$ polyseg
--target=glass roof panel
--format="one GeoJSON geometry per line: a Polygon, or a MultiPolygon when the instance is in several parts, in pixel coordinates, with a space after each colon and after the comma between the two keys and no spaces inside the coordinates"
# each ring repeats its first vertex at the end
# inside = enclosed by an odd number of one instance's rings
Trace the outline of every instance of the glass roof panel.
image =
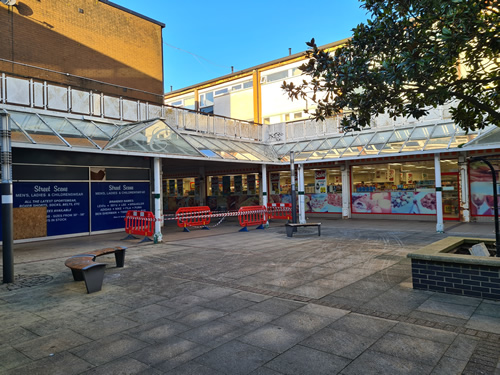
{"type": "Polygon", "coordinates": [[[311,141],[303,141],[295,144],[295,145],[291,151],[294,151],[296,155],[302,151],[310,142],[311,141]]]}
{"type": "Polygon", "coordinates": [[[231,154],[235,151],[234,150],[230,148],[219,140],[212,138],[206,138],[204,143],[207,145],[211,145],[210,149],[221,156],[221,157],[225,159],[236,160],[236,157],[231,154]]]}
{"type": "Polygon", "coordinates": [[[366,134],[358,134],[357,138],[355,139],[351,145],[351,147],[354,146],[364,146],[370,141],[374,134],[375,133],[371,132],[366,134]]]}
{"type": "Polygon", "coordinates": [[[68,119],[75,127],[101,147],[105,147],[114,134],[119,128],[115,125],[104,123],[97,123],[92,121],[88,121],[75,119],[68,119]]]}
{"type": "Polygon", "coordinates": [[[199,142],[199,140],[205,139],[204,138],[196,136],[190,136],[189,139],[189,143],[205,156],[212,158],[222,159],[222,157],[211,150],[208,146],[204,144],[199,142]]]}
{"type": "Polygon", "coordinates": [[[396,153],[400,151],[403,145],[410,135],[412,129],[399,129],[394,131],[390,138],[383,148],[380,150],[380,154],[391,153],[396,153]]]}
{"type": "Polygon", "coordinates": [[[324,140],[314,140],[309,143],[304,149],[304,150],[299,153],[296,157],[297,160],[302,161],[308,160],[309,158],[315,154],[317,149],[324,143],[324,140]]]}
{"type": "Polygon", "coordinates": [[[393,133],[393,129],[389,131],[382,131],[375,133],[371,140],[369,141],[370,143],[366,145],[360,155],[377,155],[383,147],[393,133]]]}
{"type": "Polygon", "coordinates": [[[64,138],[67,142],[73,146],[83,147],[90,148],[96,148],[96,146],[90,142],[88,138],[75,128],[66,118],[50,116],[46,116],[40,115],[43,121],[47,123],[51,128],[64,138]]]}
{"type": "Polygon", "coordinates": [[[428,126],[416,126],[411,134],[409,141],[420,140],[425,140],[429,139],[429,138],[432,133],[433,129],[435,125],[430,125],[428,126]]]}
{"type": "MultiPolygon", "coordinates": [[[[278,161],[278,157],[274,150],[272,146],[267,145],[248,142],[239,142],[238,144],[241,148],[245,150],[250,154],[258,158],[263,161],[269,161],[274,162],[278,161]]],[[[244,154],[245,156],[248,154],[244,154]]]]}
{"type": "Polygon", "coordinates": [[[118,133],[106,148],[110,149],[129,150],[143,152],[165,153],[169,154],[193,156],[200,156],[199,152],[178,134],[174,131],[164,122],[160,120],[154,120],[144,124],[133,125],[118,133]]]}
{"type": "Polygon", "coordinates": [[[288,144],[284,144],[281,148],[280,147],[277,151],[278,156],[282,158],[285,157],[289,157],[289,154],[291,150],[292,150],[296,143],[292,143],[288,144]]]}
{"type": "MultiPolygon", "coordinates": [[[[482,130],[479,136],[477,134],[472,137],[469,131],[469,137],[471,139],[467,144],[467,146],[487,145],[492,144],[498,143],[500,139],[500,128],[493,126],[486,128],[482,130]]],[[[465,133],[461,128],[460,131],[465,133]]],[[[466,137],[461,137],[464,139],[466,137]]],[[[459,131],[456,132],[459,133],[459,131]]]]}
{"type": "Polygon", "coordinates": [[[230,154],[239,160],[252,160],[256,161],[260,160],[260,159],[250,154],[245,150],[240,147],[239,147],[237,142],[232,142],[225,140],[220,140],[218,141],[224,144],[229,148],[235,151],[230,152],[230,154]]]}
{"type": "Polygon", "coordinates": [[[432,134],[432,138],[446,137],[450,137],[454,135],[456,130],[458,126],[453,123],[449,123],[447,124],[440,124],[436,126],[432,134]]]}
{"type": "MultiPolygon", "coordinates": [[[[36,114],[28,113],[24,113],[12,111],[9,111],[11,121],[15,122],[16,125],[22,129],[37,143],[42,144],[55,145],[59,145],[68,146],[39,118],[36,114]]],[[[21,138],[16,135],[17,138],[23,139],[21,138]]]]}

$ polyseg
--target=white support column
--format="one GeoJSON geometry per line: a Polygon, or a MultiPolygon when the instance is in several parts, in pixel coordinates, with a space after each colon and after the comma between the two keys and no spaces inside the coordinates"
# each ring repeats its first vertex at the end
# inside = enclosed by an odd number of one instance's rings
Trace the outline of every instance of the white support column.
{"type": "Polygon", "coordinates": [[[442,198],[442,192],[441,173],[440,158],[440,154],[434,154],[435,176],[436,200],[437,221],[436,226],[436,231],[439,233],[444,233],[443,209],[442,198]]]}
{"type": "Polygon", "coordinates": [[[342,188],[342,218],[347,219],[351,218],[351,182],[350,173],[351,169],[349,165],[347,164],[341,166],[342,188]]]}
{"type": "Polygon", "coordinates": [[[460,174],[459,178],[460,193],[461,191],[460,200],[460,207],[461,211],[460,216],[460,220],[463,222],[470,222],[470,211],[469,188],[468,164],[466,160],[465,156],[461,155],[459,157],[459,168],[460,174]]]}
{"type": "Polygon", "coordinates": [[[304,169],[304,165],[299,163],[298,168],[298,190],[299,212],[299,223],[302,224],[306,223],[305,208],[305,186],[304,169]]]}
{"type": "Polygon", "coordinates": [[[262,164],[262,171],[261,169],[262,175],[262,180],[260,183],[261,187],[262,201],[262,205],[267,207],[268,199],[268,195],[267,172],[267,168],[266,164],[262,164]]]}
{"type": "Polygon", "coordinates": [[[155,223],[155,227],[154,242],[156,243],[162,241],[162,235],[161,228],[163,220],[162,213],[161,184],[162,173],[161,172],[162,168],[161,167],[162,163],[161,159],[156,157],[154,160],[154,195],[155,223]]]}

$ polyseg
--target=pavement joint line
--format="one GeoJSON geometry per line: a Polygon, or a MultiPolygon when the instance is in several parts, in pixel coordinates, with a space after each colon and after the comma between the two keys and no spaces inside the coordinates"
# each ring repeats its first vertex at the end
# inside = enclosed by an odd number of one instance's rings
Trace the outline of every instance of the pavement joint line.
{"type": "MultiPolygon", "coordinates": [[[[273,291],[249,286],[239,285],[234,283],[219,281],[204,277],[190,275],[172,274],[171,277],[186,280],[202,282],[208,284],[228,287],[232,289],[285,299],[340,309],[363,315],[407,323],[451,332],[481,338],[484,344],[489,343],[494,346],[494,355],[488,358],[495,358],[495,365],[500,357],[500,335],[483,331],[473,329],[469,329],[454,325],[442,323],[421,319],[416,319],[403,315],[371,310],[365,308],[340,304],[330,303],[326,301],[280,292],[273,291]]],[[[476,347],[476,351],[484,356],[487,350],[482,348],[479,352],[476,347]]]]}

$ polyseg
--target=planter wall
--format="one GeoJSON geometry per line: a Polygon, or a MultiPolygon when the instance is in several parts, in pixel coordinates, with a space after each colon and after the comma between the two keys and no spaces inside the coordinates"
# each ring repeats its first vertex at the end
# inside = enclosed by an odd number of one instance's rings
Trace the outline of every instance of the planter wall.
{"type": "Polygon", "coordinates": [[[414,289],[424,290],[482,298],[500,300],[500,258],[494,257],[482,257],[467,255],[451,254],[450,251],[465,243],[473,244],[478,242],[493,243],[492,239],[476,239],[457,237],[448,237],[425,247],[417,252],[408,254],[408,257],[412,259],[412,276],[414,289]]]}

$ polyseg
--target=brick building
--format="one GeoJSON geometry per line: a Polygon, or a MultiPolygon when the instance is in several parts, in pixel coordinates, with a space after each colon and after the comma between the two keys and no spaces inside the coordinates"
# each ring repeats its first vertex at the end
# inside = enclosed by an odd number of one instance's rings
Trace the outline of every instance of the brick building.
{"type": "Polygon", "coordinates": [[[69,1],[47,0],[25,0],[12,6],[0,5],[0,71],[9,74],[62,84],[124,97],[158,103],[162,102],[163,87],[162,46],[162,29],[165,25],[105,0],[89,0],[69,1]]]}

